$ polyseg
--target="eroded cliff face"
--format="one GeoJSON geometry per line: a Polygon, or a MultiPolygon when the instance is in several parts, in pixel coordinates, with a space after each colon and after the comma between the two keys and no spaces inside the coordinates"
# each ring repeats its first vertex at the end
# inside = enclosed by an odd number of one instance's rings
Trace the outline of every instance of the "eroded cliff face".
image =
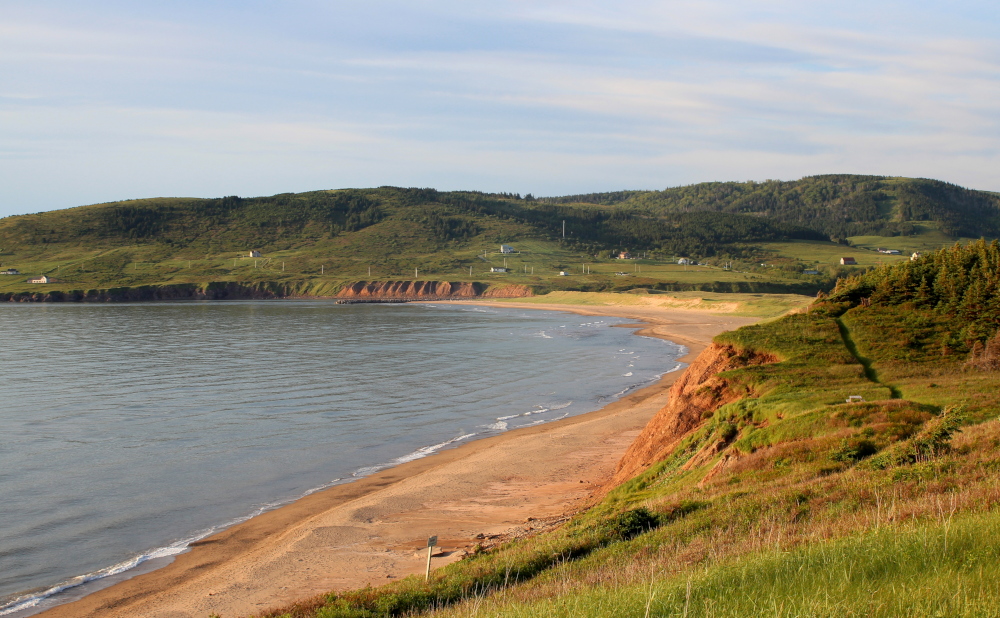
{"type": "Polygon", "coordinates": [[[520,285],[489,285],[476,282],[411,281],[368,282],[362,281],[347,285],[338,292],[336,297],[343,299],[373,300],[382,299],[440,299],[485,298],[519,298],[533,295],[530,288],[520,285]]]}
{"type": "Polygon", "coordinates": [[[745,397],[747,393],[737,390],[718,373],[746,366],[777,362],[777,358],[770,355],[750,352],[740,352],[729,346],[718,345],[713,343],[702,352],[670,389],[670,401],[650,421],[626,452],[619,464],[612,482],[612,486],[625,482],[655,463],[669,456],[687,434],[701,425],[707,414],[713,412],[724,405],[745,397]]]}
{"type": "Polygon", "coordinates": [[[347,285],[334,294],[335,284],[317,286],[308,282],[293,284],[264,281],[247,283],[227,282],[215,282],[204,284],[171,284],[99,289],[62,291],[34,291],[11,293],[0,293],[0,302],[125,302],[171,300],[273,299],[291,297],[325,298],[330,296],[355,302],[386,300],[391,301],[476,298],[517,298],[533,296],[532,290],[527,286],[511,284],[492,285],[487,283],[428,281],[358,282],[347,285]]]}
{"type": "Polygon", "coordinates": [[[25,292],[0,294],[0,301],[7,302],[128,302],[174,300],[223,300],[246,299],[268,299],[281,298],[289,295],[289,290],[283,284],[269,283],[251,283],[217,282],[204,285],[188,284],[150,285],[130,287],[82,290],[25,292]]]}

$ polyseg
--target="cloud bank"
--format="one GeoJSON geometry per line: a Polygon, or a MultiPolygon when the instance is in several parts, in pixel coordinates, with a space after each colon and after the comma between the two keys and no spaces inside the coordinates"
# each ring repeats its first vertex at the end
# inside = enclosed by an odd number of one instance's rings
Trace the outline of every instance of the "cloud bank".
{"type": "Polygon", "coordinates": [[[987,3],[841,2],[826,8],[780,0],[751,2],[378,1],[362,3],[291,0],[283,3],[166,1],[149,7],[123,2],[74,3],[43,0],[0,10],[0,216],[132,197],[250,195],[328,188],[392,185],[558,194],[627,188],[658,188],[704,181],[784,178],[838,172],[934,177],[979,189],[1000,190],[1000,43],[996,34],[1000,9],[987,3]]]}

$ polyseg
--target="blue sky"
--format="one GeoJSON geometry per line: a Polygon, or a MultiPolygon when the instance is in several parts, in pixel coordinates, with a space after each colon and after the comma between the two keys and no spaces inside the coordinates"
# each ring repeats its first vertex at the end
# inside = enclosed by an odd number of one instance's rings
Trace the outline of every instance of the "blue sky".
{"type": "Polygon", "coordinates": [[[812,174],[841,172],[932,177],[979,189],[1000,190],[1000,5],[985,2],[617,1],[489,1],[410,0],[242,2],[69,2],[38,0],[28,3],[0,3],[0,216],[136,197],[258,195],[329,188],[399,185],[553,195],[628,188],[659,188],[712,180],[793,179],[812,174]]]}

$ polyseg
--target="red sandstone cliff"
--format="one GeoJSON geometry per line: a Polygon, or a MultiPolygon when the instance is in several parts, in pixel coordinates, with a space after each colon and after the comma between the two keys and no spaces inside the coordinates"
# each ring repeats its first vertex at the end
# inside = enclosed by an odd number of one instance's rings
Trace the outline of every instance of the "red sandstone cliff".
{"type": "Polygon", "coordinates": [[[515,298],[533,296],[532,290],[526,286],[510,284],[492,285],[485,285],[481,283],[434,281],[404,281],[370,282],[362,281],[347,285],[338,292],[335,297],[345,299],[453,299],[486,297],[487,298],[515,298]]]}
{"type": "Polygon", "coordinates": [[[671,386],[669,403],[654,416],[626,452],[619,464],[612,482],[612,486],[624,483],[654,463],[668,457],[684,436],[699,426],[707,415],[724,405],[744,397],[746,393],[737,391],[717,373],[746,366],[777,362],[777,358],[765,354],[740,352],[729,346],[724,346],[713,343],[701,353],[680,378],[671,386]]]}

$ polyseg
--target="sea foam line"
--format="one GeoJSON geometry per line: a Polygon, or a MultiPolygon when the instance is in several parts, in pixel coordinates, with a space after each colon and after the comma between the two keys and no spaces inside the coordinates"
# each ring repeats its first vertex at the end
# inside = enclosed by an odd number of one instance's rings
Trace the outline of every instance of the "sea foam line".
{"type": "Polygon", "coordinates": [[[477,435],[477,432],[461,435],[446,441],[433,445],[420,448],[406,455],[399,457],[387,462],[361,468],[352,473],[352,477],[363,477],[391,467],[426,457],[446,447],[473,437],[477,435]]]}

